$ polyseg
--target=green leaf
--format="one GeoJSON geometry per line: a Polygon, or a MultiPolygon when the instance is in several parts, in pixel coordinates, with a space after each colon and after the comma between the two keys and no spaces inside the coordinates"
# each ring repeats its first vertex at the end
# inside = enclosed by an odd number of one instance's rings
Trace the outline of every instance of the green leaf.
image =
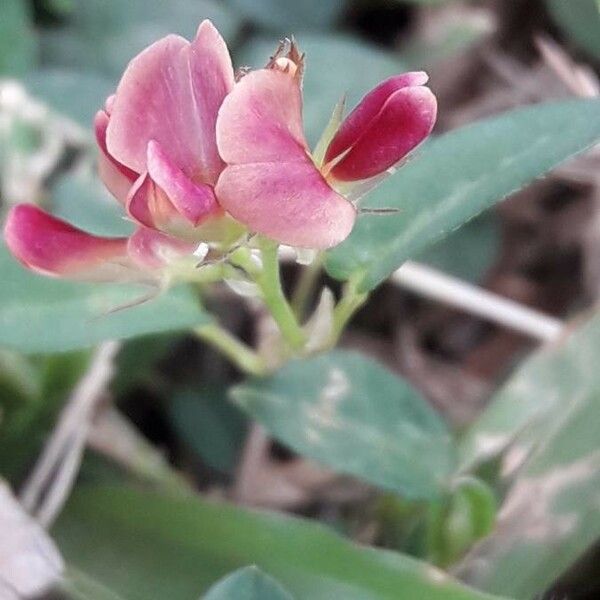
{"type": "Polygon", "coordinates": [[[48,104],[53,110],[66,116],[78,122],[81,126],[90,131],[91,139],[93,118],[96,112],[103,106],[106,99],[114,90],[116,82],[105,76],[87,71],[83,72],[54,68],[34,71],[26,75],[23,81],[30,94],[48,104]]]}
{"type": "Polygon", "coordinates": [[[126,600],[124,597],[117,594],[110,589],[100,584],[89,577],[84,573],[72,567],[68,566],[60,590],[66,594],[68,600],[126,600]]]}
{"type": "Polygon", "coordinates": [[[215,584],[204,597],[204,600],[292,600],[292,596],[278,584],[275,580],[263,573],[255,567],[247,567],[234,572],[215,584]]]}
{"type": "Polygon", "coordinates": [[[466,430],[459,446],[460,461],[462,470],[469,470],[500,455],[512,446],[518,445],[524,459],[544,437],[554,424],[563,419],[570,409],[572,402],[582,396],[588,396],[600,390],[600,373],[595,358],[600,350],[600,316],[595,316],[558,343],[541,349],[533,354],[492,398],[486,409],[472,425],[466,430]]]}
{"type": "MultiPolygon", "coordinates": [[[[489,591],[525,600],[539,595],[591,546],[595,543],[600,535],[600,512],[597,507],[600,494],[600,455],[598,449],[598,432],[600,428],[600,386],[592,390],[561,399],[569,405],[557,422],[548,424],[549,431],[524,467],[508,493],[500,511],[497,529],[472,552],[459,571],[469,582],[489,591]]],[[[600,347],[596,345],[596,357],[600,347]]]]}
{"type": "Polygon", "coordinates": [[[328,253],[326,266],[329,273],[340,280],[359,273],[363,276],[360,287],[362,291],[371,289],[386,278],[404,262],[484,210],[575,154],[588,148],[600,139],[600,100],[577,100],[522,108],[454,131],[428,143],[418,154],[363,202],[365,206],[399,208],[396,215],[360,217],[348,240],[328,253]]]}
{"type": "Polygon", "coordinates": [[[447,566],[452,564],[462,557],[469,548],[477,541],[491,532],[495,521],[497,505],[495,497],[492,491],[484,482],[472,477],[463,477],[457,479],[450,493],[444,498],[430,504],[428,519],[428,539],[429,555],[438,565],[447,566]]]}
{"type": "Polygon", "coordinates": [[[237,35],[242,21],[222,3],[211,0],[171,0],[167,2],[156,0],[76,0],[67,28],[45,31],[42,37],[42,54],[46,64],[88,72],[90,70],[103,73],[112,78],[119,77],[127,64],[136,54],[160,38],[171,33],[177,33],[189,39],[193,38],[201,21],[207,17],[212,20],[226,39],[231,40],[237,35]]]}
{"type": "Polygon", "coordinates": [[[546,4],[551,14],[558,24],[571,39],[582,48],[600,60],[600,7],[596,0],[547,0],[546,4]]]}
{"type": "Polygon", "coordinates": [[[335,351],[318,357],[290,363],[269,378],[250,381],[233,389],[233,398],[276,437],[299,453],[339,471],[357,476],[384,488],[400,492],[411,498],[431,498],[439,494],[454,466],[454,456],[451,438],[443,422],[419,394],[404,381],[376,363],[356,353],[335,351]]]}
{"type": "Polygon", "coordinates": [[[110,236],[128,236],[132,234],[134,229],[133,223],[127,219],[123,207],[106,189],[98,177],[83,173],[77,173],[64,176],[56,182],[51,191],[50,202],[53,214],[84,230],[92,232],[97,235],[110,236]]]}
{"type": "Polygon", "coordinates": [[[480,281],[496,259],[500,246],[500,235],[499,228],[494,215],[489,213],[484,213],[430,247],[416,257],[419,261],[459,278],[475,282],[480,281]]]}
{"type": "Polygon", "coordinates": [[[211,467],[225,473],[233,472],[245,437],[246,425],[244,414],[227,402],[226,391],[222,386],[206,385],[192,390],[184,390],[176,393],[169,407],[169,416],[181,439],[211,467]]]}
{"type": "Polygon", "coordinates": [[[517,475],[500,510],[497,529],[476,550],[462,566],[461,572],[472,582],[489,590],[519,598],[530,598],[540,593],[590,546],[600,534],[600,516],[597,509],[597,500],[600,495],[600,463],[597,443],[600,426],[600,374],[597,363],[600,346],[600,316],[596,315],[556,344],[537,351],[492,399],[489,407],[467,432],[461,446],[463,470],[502,454],[502,471],[517,475]],[[479,569],[480,564],[488,565],[486,569],[479,569]]]}
{"type": "Polygon", "coordinates": [[[253,563],[276,578],[299,600],[329,600],[334,597],[349,600],[396,600],[400,597],[433,600],[485,600],[486,595],[462,586],[430,566],[399,554],[360,547],[343,539],[324,527],[304,520],[208,502],[195,497],[177,498],[116,487],[84,486],[74,493],[53,532],[65,559],[71,564],[130,600],[188,600],[198,597],[217,580],[237,568],[253,563]]]}
{"type": "Polygon", "coordinates": [[[22,75],[34,64],[36,56],[36,42],[30,17],[28,4],[22,0],[2,0],[0,24],[0,76],[13,75],[22,75]]]}
{"type": "Polygon", "coordinates": [[[329,0],[325,3],[321,0],[294,0],[294,2],[282,2],[278,0],[228,0],[229,4],[236,9],[245,17],[263,27],[274,30],[280,37],[289,36],[305,29],[324,29],[329,27],[340,18],[347,4],[346,0],[329,0]]]}
{"type": "Polygon", "coordinates": [[[103,340],[128,338],[151,333],[183,329],[208,323],[211,317],[201,308],[190,287],[180,286],[138,306],[110,313],[111,310],[147,295],[149,289],[136,285],[119,285],[75,283],[48,278],[29,272],[17,263],[4,247],[0,247],[0,271],[3,283],[0,289],[0,344],[26,353],[57,352],[89,347],[103,340]]]}
{"type": "MultiPolygon", "coordinates": [[[[303,87],[304,101],[303,117],[306,135],[311,145],[316,144],[326,126],[336,105],[344,94],[347,94],[347,108],[353,108],[360,98],[381,81],[404,70],[404,65],[393,55],[348,36],[303,33],[297,37],[301,50],[306,53],[306,68],[303,87]]],[[[258,67],[264,66],[275,50],[276,41],[272,36],[264,37],[254,37],[245,45],[237,62],[258,67]]]]}

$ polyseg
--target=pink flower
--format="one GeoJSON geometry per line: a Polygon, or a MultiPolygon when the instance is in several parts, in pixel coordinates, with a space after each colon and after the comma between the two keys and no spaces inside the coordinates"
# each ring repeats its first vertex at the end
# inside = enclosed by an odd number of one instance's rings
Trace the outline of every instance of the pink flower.
{"type": "Polygon", "coordinates": [[[400,161],[429,135],[435,123],[437,112],[437,103],[434,95],[425,85],[429,79],[425,72],[410,72],[387,79],[368,93],[344,121],[329,145],[325,155],[325,163],[330,164],[330,175],[340,181],[356,181],[373,177],[385,171],[400,161]]]}
{"type": "Polygon", "coordinates": [[[348,192],[347,182],[355,182],[380,175],[403,158],[429,135],[435,122],[437,107],[435,97],[424,85],[428,79],[426,73],[409,73],[388,79],[368,94],[341,125],[327,148],[324,165],[320,167],[313,162],[303,131],[302,120],[302,98],[300,86],[301,61],[293,45],[287,57],[274,58],[269,68],[250,73],[240,80],[222,104],[217,123],[217,142],[220,154],[227,164],[217,183],[216,192],[220,205],[236,219],[252,230],[289,245],[318,249],[329,248],[343,241],[351,232],[356,216],[355,206],[340,193],[341,188],[348,192]]]}
{"type": "Polygon", "coordinates": [[[9,249],[26,266],[44,274],[87,279],[160,279],[171,262],[191,255],[200,242],[216,242],[223,253],[244,228],[288,245],[316,249],[330,248],[345,239],[352,229],[358,211],[346,196],[354,187],[368,185],[398,162],[430,133],[436,117],[436,102],[424,73],[409,73],[386,80],[367,95],[341,125],[327,147],[322,164],[316,164],[303,134],[301,80],[304,60],[293,43],[279,50],[267,67],[245,75],[236,84],[227,46],[210,21],[203,21],[193,42],[171,34],[147,48],[130,62],[115,92],[95,117],[95,131],[100,153],[98,169],[102,180],[138,227],[130,238],[107,239],[83,232],[31,205],[16,206],[9,214],[4,234],[9,249]]]}
{"type": "Polygon", "coordinates": [[[107,100],[105,108],[95,116],[95,132],[100,154],[98,167],[100,176],[107,188],[124,206],[137,228],[131,239],[109,239],[90,235],[30,205],[17,206],[9,213],[5,230],[6,243],[15,256],[28,267],[46,274],[85,279],[140,277],[135,271],[155,271],[179,256],[190,255],[201,241],[209,234],[203,226],[223,218],[223,212],[215,198],[214,186],[224,165],[217,151],[215,129],[219,107],[234,85],[234,74],[226,44],[211,22],[203,21],[192,43],[172,34],[150,46],[130,62],[114,95],[107,100]]]}

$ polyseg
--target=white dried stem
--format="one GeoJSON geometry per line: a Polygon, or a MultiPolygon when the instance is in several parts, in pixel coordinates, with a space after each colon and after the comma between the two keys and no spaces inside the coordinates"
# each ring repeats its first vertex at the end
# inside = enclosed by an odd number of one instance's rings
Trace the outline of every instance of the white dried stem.
{"type": "Polygon", "coordinates": [[[21,492],[20,497],[23,506],[45,526],[50,525],[56,517],[68,495],[79,468],[94,411],[113,374],[113,361],[119,347],[117,342],[109,341],[99,346],[92,359],[89,369],[76,387],[62,412],[57,425],[47,443],[41,456],[21,492]]]}

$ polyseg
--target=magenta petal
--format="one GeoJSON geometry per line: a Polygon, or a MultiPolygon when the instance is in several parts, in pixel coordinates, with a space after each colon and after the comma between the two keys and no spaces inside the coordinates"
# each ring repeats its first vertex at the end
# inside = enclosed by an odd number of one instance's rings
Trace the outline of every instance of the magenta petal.
{"type": "Polygon", "coordinates": [[[436,98],[427,87],[418,86],[399,89],[391,95],[347,153],[331,170],[331,175],[340,181],[354,181],[369,178],[382,173],[402,159],[429,135],[435,123],[437,108],[436,98]]]}
{"type": "Polygon", "coordinates": [[[212,187],[206,184],[197,184],[192,181],[175,165],[157,142],[152,141],[148,144],[147,157],[147,166],[149,175],[155,184],[159,186],[180,214],[193,225],[197,226],[208,217],[215,214],[219,209],[212,187]]]}
{"type": "Polygon", "coordinates": [[[222,173],[215,190],[220,203],[232,216],[250,229],[282,243],[305,248],[322,249],[332,247],[346,238],[352,229],[356,214],[353,205],[333,190],[326,182],[308,158],[303,161],[260,163],[228,166],[222,173]]]}
{"type": "Polygon", "coordinates": [[[326,151],[325,162],[328,162],[340,155],[354,144],[357,140],[366,130],[371,122],[377,115],[392,94],[402,88],[426,85],[429,76],[424,72],[409,72],[404,74],[391,77],[379,84],[365,96],[343,122],[326,151]]]}
{"type": "Polygon", "coordinates": [[[141,267],[151,269],[159,268],[172,260],[183,256],[190,255],[194,252],[196,245],[187,243],[156,230],[143,227],[139,227],[129,239],[128,244],[128,251],[129,255],[134,262],[141,267]]]}
{"type": "Polygon", "coordinates": [[[89,234],[49,214],[32,204],[21,204],[12,208],[8,215],[4,231],[4,235],[7,246],[15,257],[28,268],[47,275],[91,279],[112,279],[114,274],[107,263],[127,265],[127,238],[105,238],[89,234]]]}
{"type": "Polygon", "coordinates": [[[157,187],[148,173],[143,173],[136,181],[131,188],[126,201],[126,208],[129,215],[140,224],[150,228],[160,229],[175,220],[177,220],[179,215],[176,209],[165,194],[157,187]]]}
{"type": "Polygon", "coordinates": [[[132,183],[137,179],[138,174],[121,164],[109,155],[106,146],[106,131],[108,126],[109,120],[108,114],[103,111],[98,111],[94,120],[94,124],[96,140],[99,148],[98,165],[98,172],[101,179],[111,194],[122,203],[124,203],[132,183]]]}
{"type": "Polygon", "coordinates": [[[212,25],[206,22],[200,26],[197,39],[191,44],[179,36],[171,35],[160,40],[142,52],[130,62],[120,82],[112,105],[107,135],[108,151],[115,159],[139,173],[146,171],[146,150],[149,141],[155,140],[168,150],[173,162],[193,179],[213,184],[223,164],[217,154],[214,130],[218,106],[233,83],[233,74],[230,60],[224,43],[212,25]]]}
{"type": "Polygon", "coordinates": [[[248,74],[239,81],[223,103],[217,121],[217,145],[225,163],[234,164],[299,160],[304,160],[307,147],[302,128],[302,100],[299,85],[294,77],[278,70],[262,69],[248,74]]]}
{"type": "Polygon", "coordinates": [[[206,174],[202,180],[206,183],[215,184],[224,164],[218,152],[216,141],[216,125],[218,112],[226,96],[233,88],[235,83],[232,63],[226,43],[212,23],[208,20],[204,20],[200,25],[195,38],[191,44],[189,56],[191,81],[200,128],[203,134],[203,139],[200,145],[200,161],[206,174]]]}

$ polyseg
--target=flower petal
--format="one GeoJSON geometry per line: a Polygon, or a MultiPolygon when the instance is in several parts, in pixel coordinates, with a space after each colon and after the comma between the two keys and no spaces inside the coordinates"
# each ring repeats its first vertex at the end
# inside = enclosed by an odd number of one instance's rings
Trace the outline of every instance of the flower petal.
{"type": "Polygon", "coordinates": [[[112,105],[107,135],[108,152],[120,162],[140,173],[146,171],[146,150],[149,140],[155,140],[168,149],[174,163],[184,171],[190,178],[213,184],[223,166],[215,144],[215,129],[218,107],[233,84],[233,72],[226,46],[218,33],[210,23],[205,21],[199,28],[197,37],[192,44],[179,36],[171,35],[160,40],[142,52],[130,62],[120,82],[112,105]]]}
{"type": "Polygon", "coordinates": [[[94,120],[94,124],[96,140],[99,148],[98,165],[98,172],[101,179],[111,194],[123,204],[133,183],[137,178],[138,174],[116,161],[108,152],[106,145],[106,132],[109,121],[109,115],[104,111],[98,111],[94,120]]]}
{"type": "Polygon", "coordinates": [[[197,184],[190,180],[170,159],[159,143],[152,140],[148,143],[147,156],[147,163],[148,173],[156,185],[161,188],[178,212],[193,225],[197,226],[208,217],[217,213],[220,209],[215,197],[213,188],[206,184],[197,184]]]}
{"type": "Polygon", "coordinates": [[[298,82],[291,74],[275,69],[261,69],[248,74],[241,79],[224,101],[219,112],[217,123],[217,142],[220,153],[224,161],[229,164],[237,164],[299,160],[303,161],[306,156],[307,147],[302,128],[302,101],[300,88],[298,82]]]}
{"type": "Polygon", "coordinates": [[[123,279],[123,274],[128,272],[127,238],[104,238],[87,233],[47,213],[35,205],[29,204],[21,204],[12,208],[8,215],[4,232],[5,241],[12,254],[22,263],[30,269],[48,275],[90,280],[110,280],[123,279]]]}
{"type": "Polygon", "coordinates": [[[206,173],[205,177],[201,179],[204,183],[215,184],[224,165],[217,148],[216,139],[216,125],[218,112],[226,96],[231,92],[235,83],[233,67],[226,43],[210,20],[205,20],[200,24],[197,34],[190,47],[190,69],[192,86],[196,108],[196,112],[203,137],[202,141],[199,145],[201,154],[201,163],[206,173]]]}
{"type": "Polygon", "coordinates": [[[379,84],[364,97],[343,122],[328,147],[325,158],[326,163],[337,157],[350,148],[367,129],[371,121],[375,118],[391,95],[398,90],[407,87],[426,85],[429,76],[422,72],[411,72],[391,77],[379,84]]]}
{"type": "Polygon", "coordinates": [[[179,214],[174,206],[164,192],[157,187],[149,174],[146,172],[139,177],[131,188],[126,201],[127,212],[134,220],[148,228],[161,229],[174,221],[179,219],[179,214]]]}
{"type": "Polygon", "coordinates": [[[185,256],[191,256],[198,245],[187,243],[158,231],[144,227],[139,227],[132,235],[129,239],[127,248],[129,255],[134,262],[142,268],[153,269],[159,268],[173,260],[185,256]]]}
{"type": "Polygon", "coordinates": [[[428,88],[422,86],[401,88],[391,95],[377,114],[370,122],[367,128],[345,155],[331,170],[331,175],[341,181],[354,181],[373,177],[387,170],[403,158],[429,135],[435,123],[437,108],[436,98],[428,88]]]}
{"type": "Polygon", "coordinates": [[[307,156],[305,159],[287,163],[269,162],[228,166],[221,175],[217,184],[216,191],[220,204],[236,219],[244,224],[251,230],[265,235],[282,243],[300,247],[322,249],[334,246],[346,238],[352,229],[356,214],[353,205],[333,190],[326,182],[307,156]]]}

